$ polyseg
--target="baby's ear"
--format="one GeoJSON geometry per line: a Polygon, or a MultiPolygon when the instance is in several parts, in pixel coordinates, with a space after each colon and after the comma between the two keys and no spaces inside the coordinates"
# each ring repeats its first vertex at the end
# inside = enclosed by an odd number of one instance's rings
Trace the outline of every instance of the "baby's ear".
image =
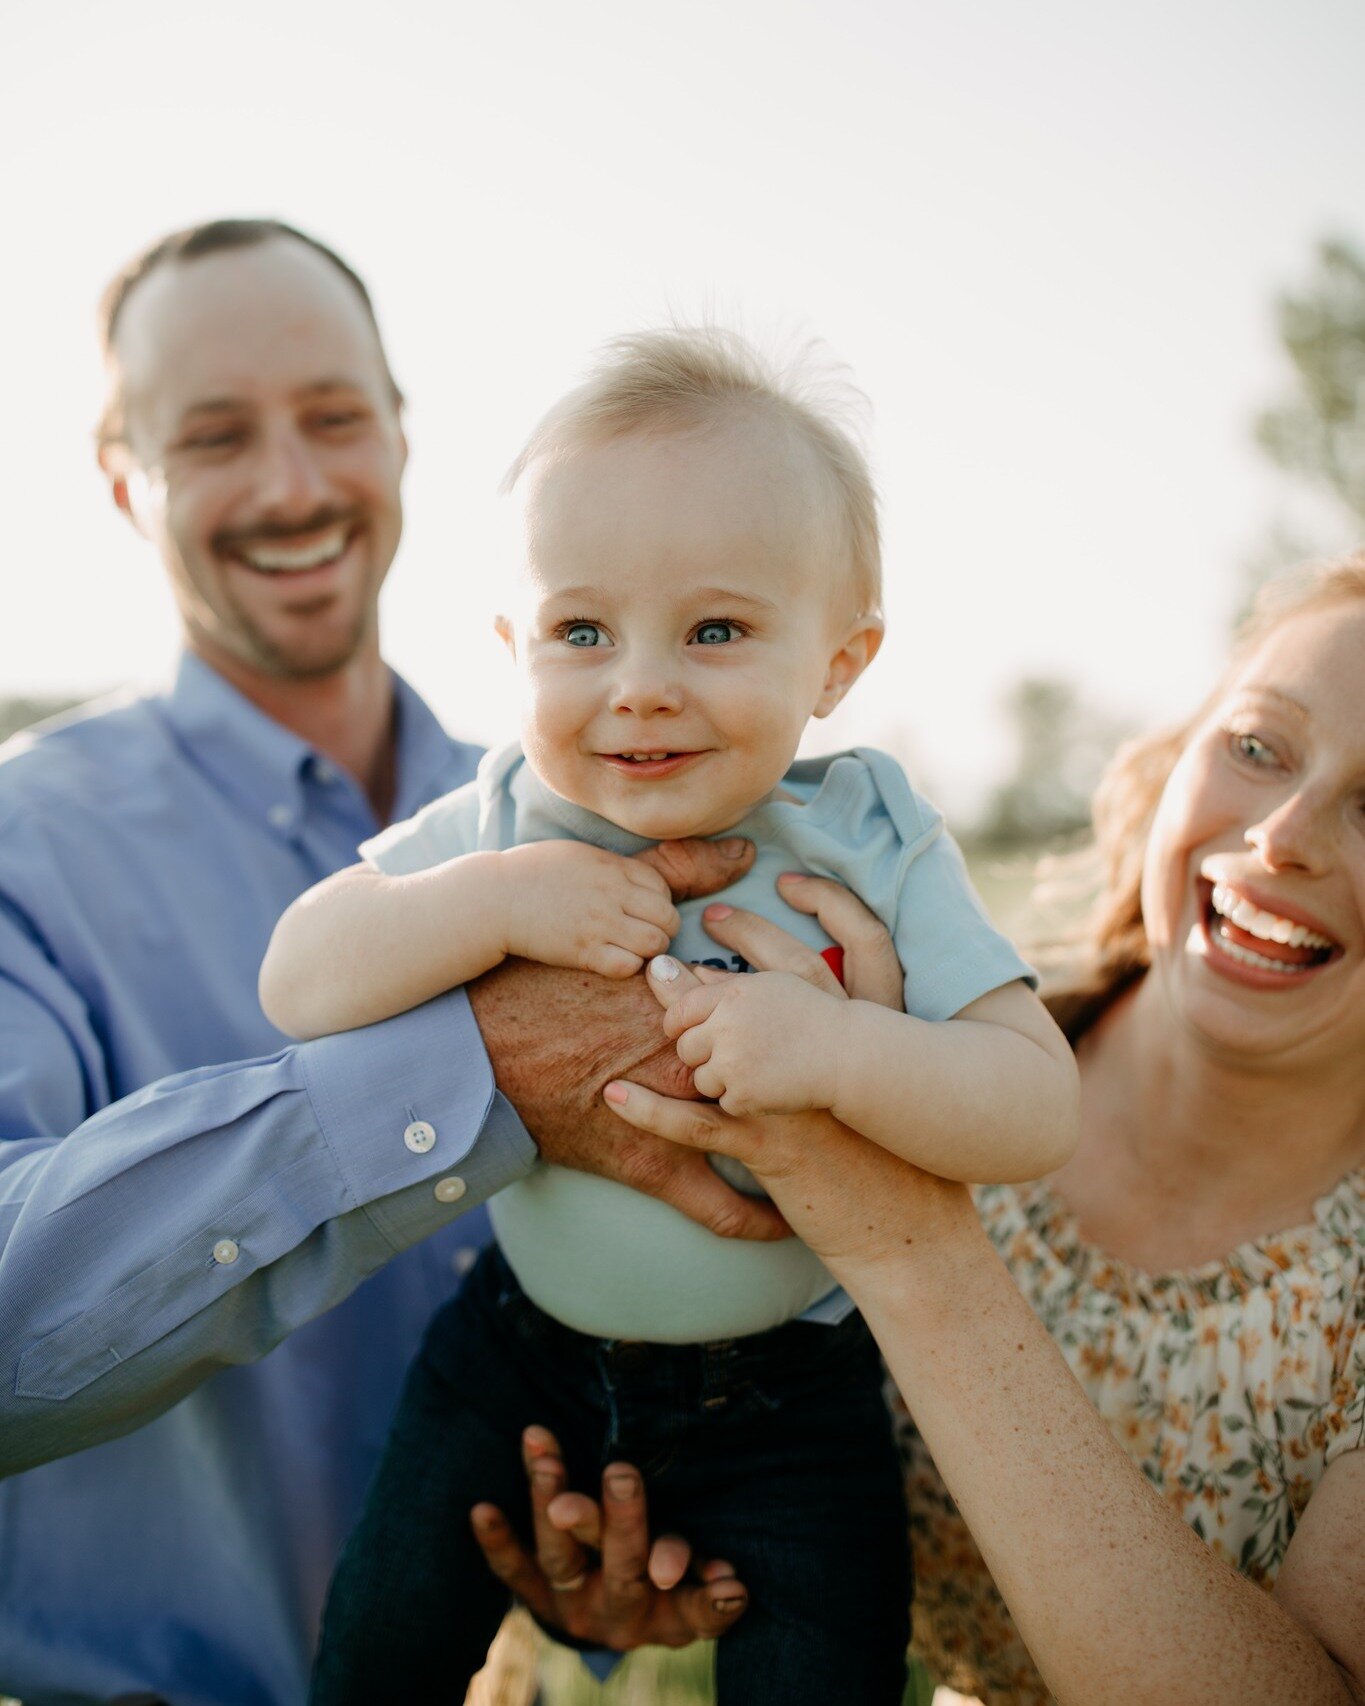
{"type": "Polygon", "coordinates": [[[832,712],[877,654],[884,635],[884,625],[880,616],[867,615],[859,617],[845,633],[830,660],[822,690],[812,712],[817,717],[826,717],[832,712]]]}
{"type": "Polygon", "coordinates": [[[513,658],[516,659],[516,650],[515,631],[511,618],[500,614],[495,617],[494,627],[497,633],[507,647],[513,658]]]}

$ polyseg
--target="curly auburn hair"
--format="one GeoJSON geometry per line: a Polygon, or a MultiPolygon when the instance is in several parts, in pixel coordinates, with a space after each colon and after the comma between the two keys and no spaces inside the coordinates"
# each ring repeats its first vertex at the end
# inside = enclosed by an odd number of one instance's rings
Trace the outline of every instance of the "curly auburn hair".
{"type": "Polygon", "coordinates": [[[1046,993],[1047,1005],[1070,1040],[1074,1041],[1144,974],[1151,960],[1141,907],[1141,883],[1150,831],[1161,795],[1194,730],[1201,726],[1237,672],[1267,635],[1292,618],[1365,598],[1365,551],[1365,547],[1339,559],[1305,566],[1276,578],[1263,588],[1238,634],[1227,667],[1200,708],[1180,725],[1123,744],[1100,780],[1093,802],[1093,843],[1070,861],[1077,873],[1084,871],[1098,891],[1087,916],[1071,936],[1053,945],[1049,958],[1060,959],[1064,967],[1046,993]]]}

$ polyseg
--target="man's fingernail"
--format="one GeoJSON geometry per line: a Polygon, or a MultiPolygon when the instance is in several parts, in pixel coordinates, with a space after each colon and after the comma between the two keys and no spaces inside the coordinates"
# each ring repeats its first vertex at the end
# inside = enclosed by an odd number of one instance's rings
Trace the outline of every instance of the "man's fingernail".
{"type": "Polygon", "coordinates": [[[622,1472],[606,1476],[606,1487],[611,1497],[620,1501],[628,1500],[636,1496],[639,1490],[639,1481],[635,1475],[622,1472]]]}
{"type": "Polygon", "coordinates": [[[665,983],[670,983],[678,979],[680,968],[677,961],[668,955],[660,955],[654,957],[650,962],[649,969],[650,975],[658,981],[665,983]]]}
{"type": "Polygon", "coordinates": [[[618,1082],[611,1082],[603,1090],[603,1097],[607,1102],[618,1105],[625,1105],[629,1093],[625,1084],[618,1082]]]}
{"type": "Polygon", "coordinates": [[[536,1489],[543,1493],[557,1490],[559,1482],[559,1477],[556,1471],[537,1467],[531,1470],[531,1480],[536,1489]]]}
{"type": "Polygon", "coordinates": [[[724,856],[730,859],[738,859],[743,856],[747,843],[743,838],[735,837],[728,837],[713,843],[724,856]]]}
{"type": "Polygon", "coordinates": [[[705,919],[717,921],[724,920],[733,914],[734,909],[730,906],[723,903],[716,903],[705,907],[703,915],[705,919]]]}

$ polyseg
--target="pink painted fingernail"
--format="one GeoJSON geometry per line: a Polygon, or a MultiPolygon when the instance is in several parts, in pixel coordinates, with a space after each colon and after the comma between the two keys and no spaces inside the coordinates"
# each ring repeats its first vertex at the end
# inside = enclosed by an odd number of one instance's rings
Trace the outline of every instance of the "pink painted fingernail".
{"type": "Polygon", "coordinates": [[[716,903],[705,907],[703,915],[704,919],[719,921],[726,919],[733,914],[733,908],[723,903],[716,903]]]}

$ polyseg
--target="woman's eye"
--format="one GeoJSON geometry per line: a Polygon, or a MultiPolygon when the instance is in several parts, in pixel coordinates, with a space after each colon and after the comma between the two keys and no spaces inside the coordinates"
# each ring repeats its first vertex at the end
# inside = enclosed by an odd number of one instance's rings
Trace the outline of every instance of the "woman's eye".
{"type": "Polygon", "coordinates": [[[1272,748],[1258,736],[1251,733],[1244,732],[1232,734],[1232,746],[1236,755],[1257,766],[1267,766],[1277,762],[1276,755],[1272,748]]]}
{"type": "Polygon", "coordinates": [[[574,622],[566,626],[562,632],[562,637],[568,645],[582,648],[590,648],[604,643],[601,630],[597,624],[586,622],[574,622]]]}
{"type": "Polygon", "coordinates": [[[693,636],[694,643],[705,645],[724,644],[740,636],[740,630],[736,624],[725,621],[710,621],[700,624],[693,636]]]}

